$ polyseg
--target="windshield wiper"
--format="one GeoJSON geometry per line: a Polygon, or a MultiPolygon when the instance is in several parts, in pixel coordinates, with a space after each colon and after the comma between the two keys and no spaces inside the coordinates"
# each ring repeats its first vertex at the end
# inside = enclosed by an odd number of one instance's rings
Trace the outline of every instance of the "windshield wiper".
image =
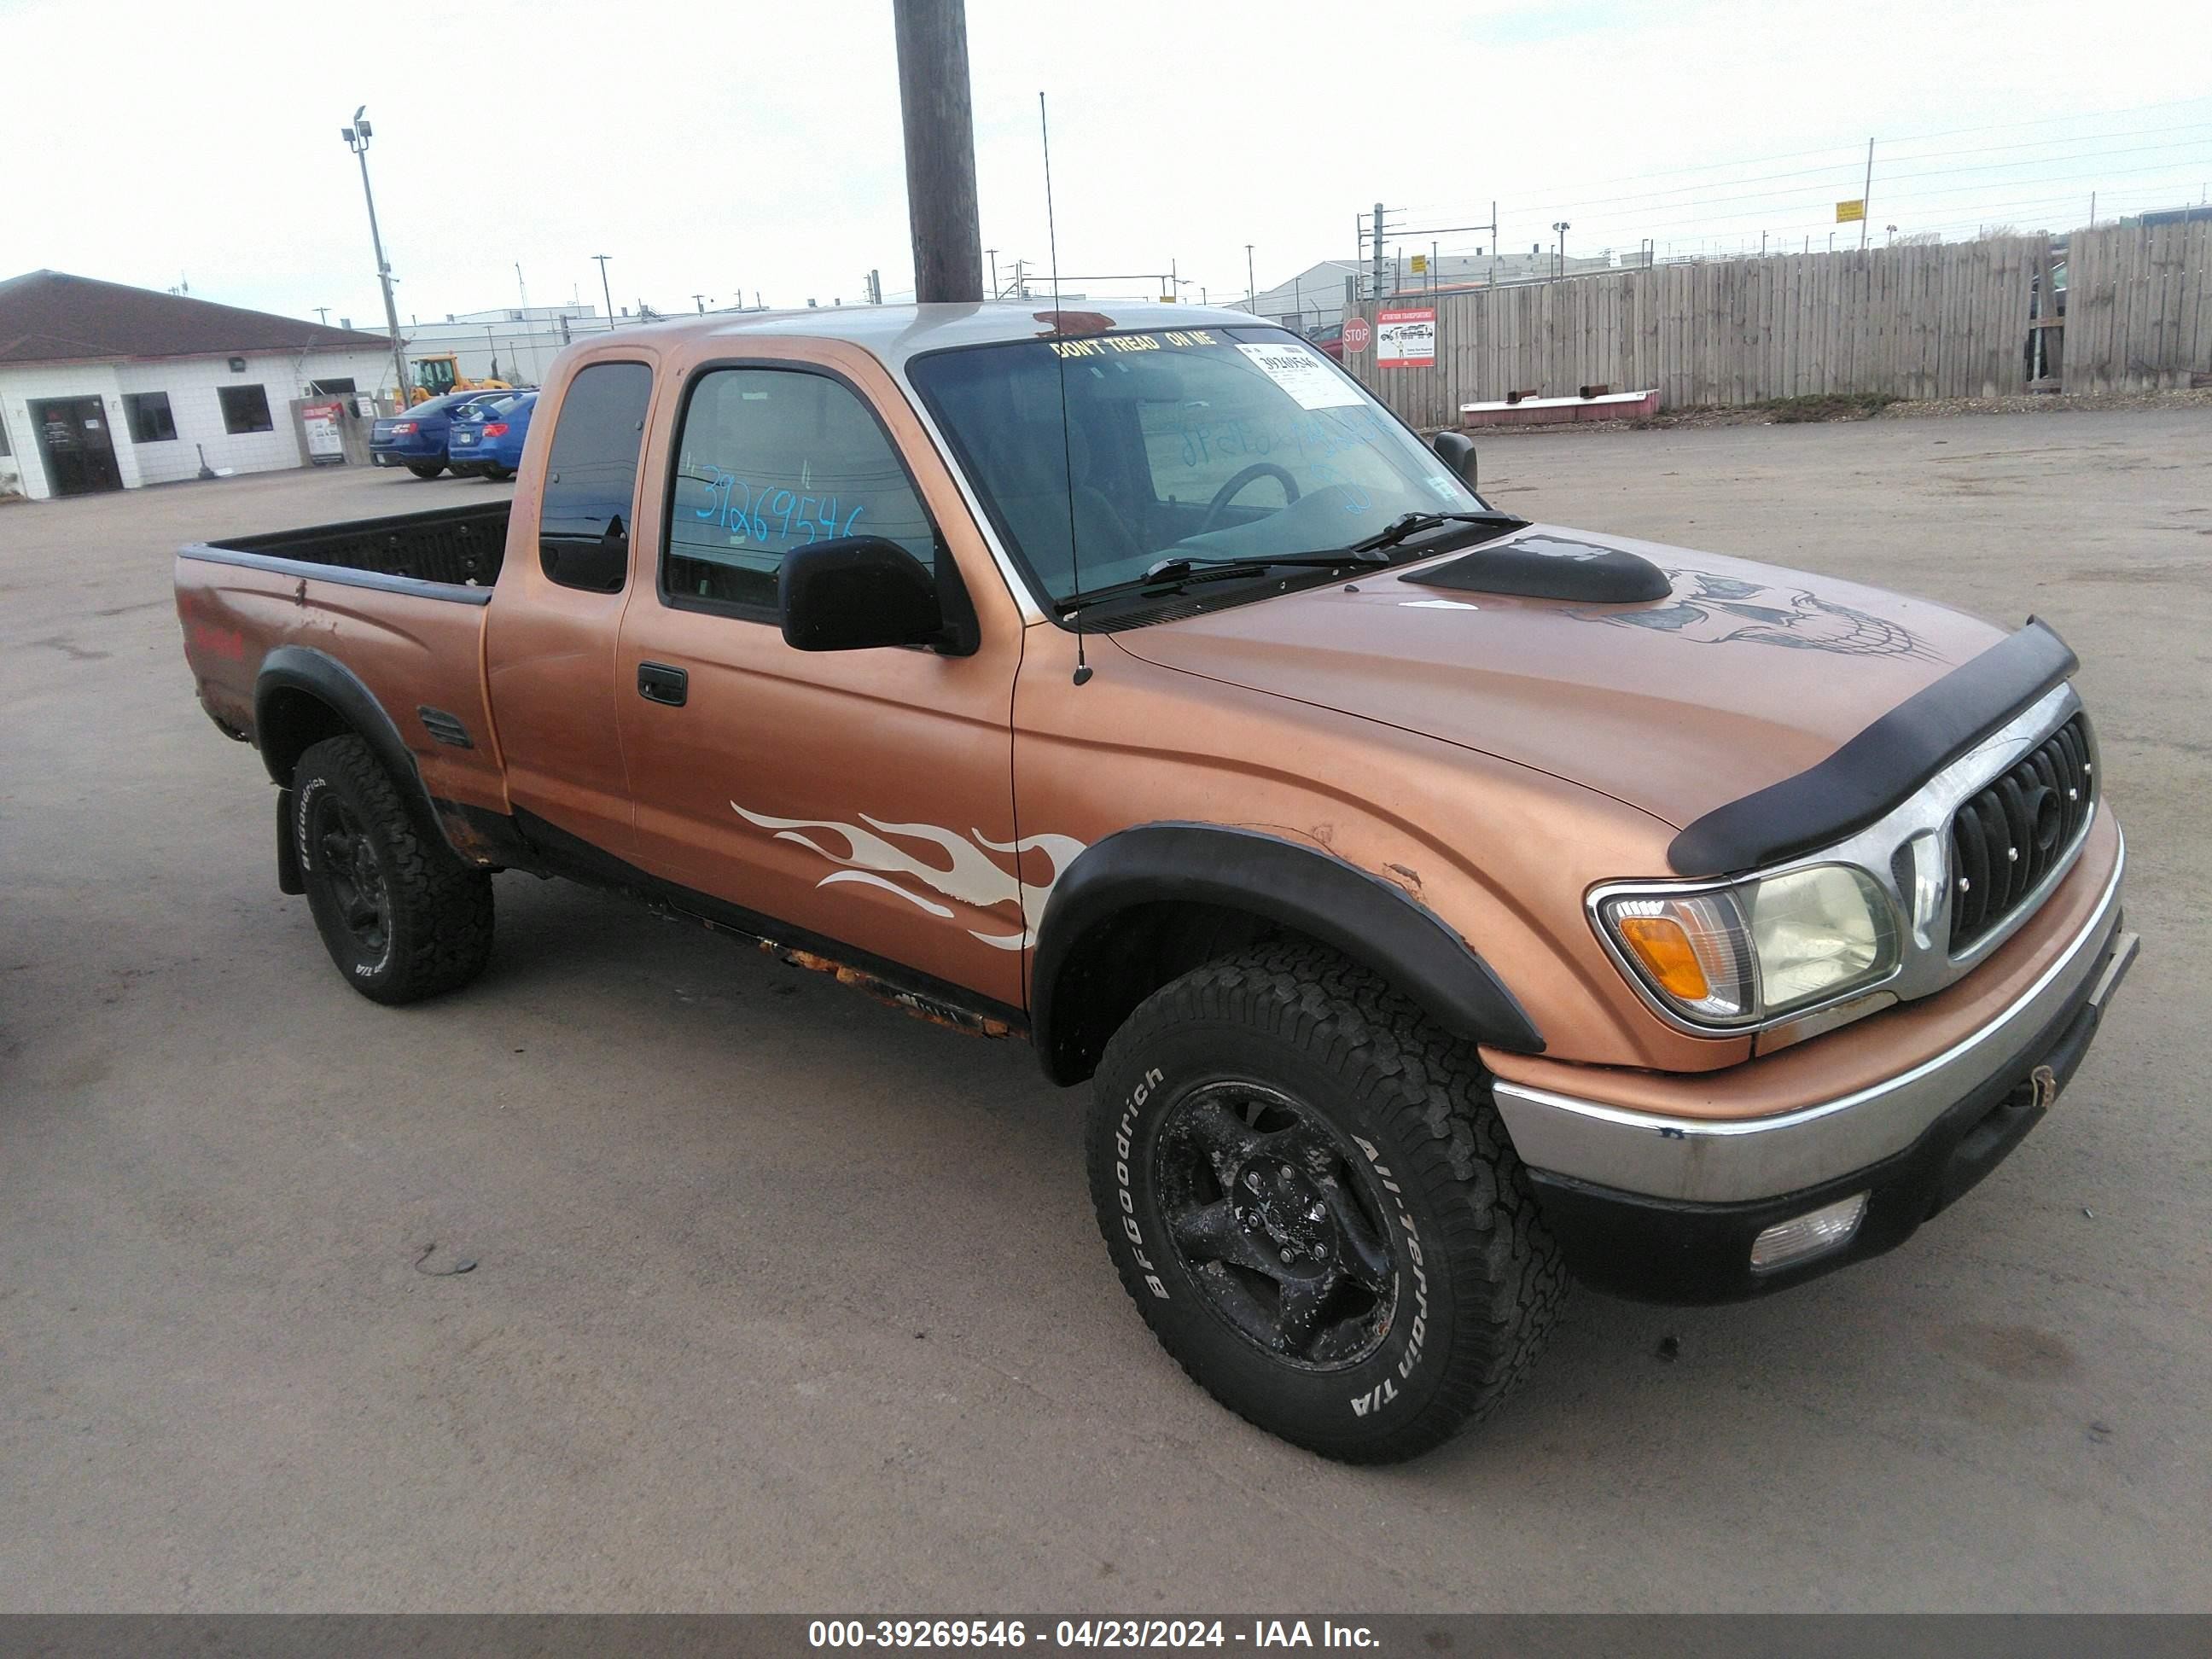
{"type": "Polygon", "coordinates": [[[1240,556],[1211,559],[1178,556],[1159,560],[1139,577],[1071,597],[1059,604],[1060,615],[1066,616],[1099,602],[1158,592],[1173,592],[1194,583],[1262,576],[1275,568],[1338,568],[1355,565],[1387,565],[1392,562],[1387,550],[1413,535],[1451,523],[1462,522],[1510,528],[1529,522],[1515,515],[1495,513],[1427,514],[1409,512],[1375,535],[1343,548],[1274,556],[1240,556]]]}
{"type": "Polygon", "coordinates": [[[1085,592],[1060,601],[1057,610],[1063,617],[1101,602],[1158,593],[1171,593],[1192,584],[1263,576],[1278,568],[1329,569],[1388,562],[1386,556],[1344,549],[1284,555],[1210,559],[1176,556],[1159,561],[1140,576],[1085,592]]]}
{"type": "Polygon", "coordinates": [[[1352,545],[1346,550],[1357,553],[1372,552],[1396,546],[1411,537],[1454,522],[1511,527],[1530,522],[1514,514],[1493,512],[1471,513],[1431,513],[1408,512],[1376,534],[1352,545]]]}
{"type": "Polygon", "coordinates": [[[1218,558],[1208,558],[1178,556],[1163,559],[1146,569],[1137,580],[1146,583],[1200,570],[1249,570],[1260,574],[1271,568],[1332,568],[1349,563],[1381,563],[1388,561],[1364,545],[1279,556],[1235,556],[1218,558]]]}

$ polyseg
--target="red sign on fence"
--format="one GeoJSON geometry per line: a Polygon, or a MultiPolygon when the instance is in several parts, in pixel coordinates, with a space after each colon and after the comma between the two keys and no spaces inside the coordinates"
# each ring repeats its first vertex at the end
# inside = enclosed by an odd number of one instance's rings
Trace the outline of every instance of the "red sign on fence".
{"type": "Polygon", "coordinates": [[[1345,318],[1342,329],[1342,345],[1345,350],[1353,352],[1364,352],[1371,342],[1371,328],[1364,317],[1355,314],[1345,318]]]}
{"type": "Polygon", "coordinates": [[[1377,320],[1377,367],[1432,367],[1435,360],[1436,313],[1433,307],[1380,311],[1377,320]]]}

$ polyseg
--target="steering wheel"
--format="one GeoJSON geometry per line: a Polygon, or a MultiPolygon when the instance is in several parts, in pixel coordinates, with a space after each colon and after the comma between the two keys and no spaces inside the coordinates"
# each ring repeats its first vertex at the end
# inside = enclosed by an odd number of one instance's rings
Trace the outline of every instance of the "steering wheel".
{"type": "Polygon", "coordinates": [[[1245,467],[1224,483],[1212,497],[1196,534],[1203,534],[1213,529],[1233,499],[1252,483],[1263,477],[1273,477],[1282,484],[1288,505],[1299,500],[1300,491],[1295,477],[1282,466],[1268,462],[1259,462],[1245,467]]]}

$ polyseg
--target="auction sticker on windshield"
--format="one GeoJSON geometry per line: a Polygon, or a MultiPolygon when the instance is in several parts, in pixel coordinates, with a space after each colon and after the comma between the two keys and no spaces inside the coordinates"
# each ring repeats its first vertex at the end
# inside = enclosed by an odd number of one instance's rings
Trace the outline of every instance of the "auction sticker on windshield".
{"type": "Polygon", "coordinates": [[[1304,409],[1310,410],[1358,405],[1362,398],[1357,386],[1333,370],[1327,362],[1298,345],[1287,343],[1261,344],[1239,343],[1237,349],[1304,409]]]}

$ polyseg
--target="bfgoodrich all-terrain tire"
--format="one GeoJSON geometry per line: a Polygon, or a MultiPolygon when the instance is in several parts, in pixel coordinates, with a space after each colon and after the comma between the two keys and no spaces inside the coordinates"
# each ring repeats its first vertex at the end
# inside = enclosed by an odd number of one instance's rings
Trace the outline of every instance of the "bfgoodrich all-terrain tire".
{"type": "Polygon", "coordinates": [[[1267,945],[1189,972],[1143,1002],[1107,1047],[1097,1075],[1087,1146],[1091,1184],[1102,1226],[1122,1280],[1169,1354],[1220,1401],[1262,1428],[1327,1456],[1359,1463],[1399,1461],[1432,1448],[1504,1400],[1531,1369],[1565,1292],[1565,1272],[1487,1092],[1486,1075],[1469,1045],[1447,1036],[1377,975],[1316,945],[1267,945]]]}
{"type": "Polygon", "coordinates": [[[489,959],[493,940],[494,902],[489,874],[461,863],[442,842],[428,838],[412,822],[393,781],[363,739],[349,736],[318,742],[302,756],[295,774],[290,829],[306,891],[317,927],[335,963],[354,988],[379,1003],[404,1004],[454,989],[477,977],[489,959]]]}

